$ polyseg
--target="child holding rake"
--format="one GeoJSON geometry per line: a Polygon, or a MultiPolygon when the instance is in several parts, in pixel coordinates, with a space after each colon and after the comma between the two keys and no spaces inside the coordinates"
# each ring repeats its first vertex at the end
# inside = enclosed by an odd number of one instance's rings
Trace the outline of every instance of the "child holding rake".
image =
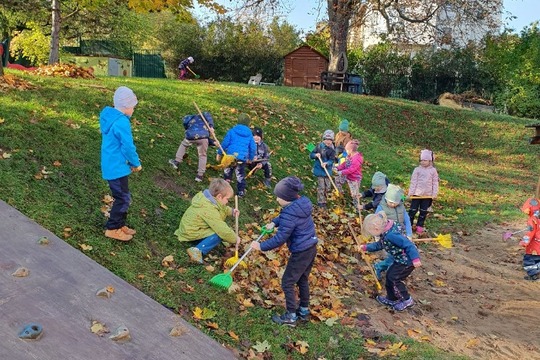
{"type": "Polygon", "coordinates": [[[320,208],[326,208],[327,197],[331,190],[330,172],[332,169],[335,157],[335,151],[333,143],[334,137],[334,132],[331,130],[327,130],[323,133],[322,142],[317,145],[310,154],[310,158],[315,160],[313,167],[313,173],[317,178],[317,203],[320,208]]]}
{"type": "Polygon", "coordinates": [[[370,252],[382,250],[384,249],[392,256],[394,260],[387,272],[385,285],[387,296],[377,295],[376,300],[383,305],[391,307],[396,311],[402,311],[414,305],[414,301],[408,292],[406,287],[404,281],[412,272],[415,268],[421,266],[419,253],[414,243],[400,233],[396,223],[388,218],[384,212],[369,215],[365,218],[363,228],[366,232],[375,237],[380,236],[378,241],[362,245],[362,250],[370,252]]]}
{"type": "Polygon", "coordinates": [[[312,216],[313,207],[310,200],[306,197],[298,194],[304,187],[301,180],[293,176],[282,179],[274,188],[274,193],[277,197],[277,201],[282,207],[281,214],[266,225],[266,229],[271,229],[275,226],[279,228],[273,237],[261,243],[255,241],[250,245],[254,249],[264,251],[275,249],[286,243],[291,253],[282,277],[282,288],[285,295],[287,313],[280,315],[276,314],[272,316],[272,320],[277,324],[295,327],[298,319],[306,321],[310,315],[309,306],[310,295],[308,278],[316,256],[318,240],[316,236],[314,222],[312,216]],[[297,308],[295,285],[298,286],[300,301],[297,308]]]}

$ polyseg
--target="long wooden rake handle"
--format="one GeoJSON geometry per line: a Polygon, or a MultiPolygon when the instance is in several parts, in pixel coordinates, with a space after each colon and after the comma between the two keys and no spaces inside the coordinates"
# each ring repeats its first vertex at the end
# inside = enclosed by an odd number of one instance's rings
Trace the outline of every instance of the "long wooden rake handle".
{"type": "MultiPolygon", "coordinates": [[[[235,211],[236,209],[235,216],[235,233],[238,240],[239,232],[239,225],[238,206],[238,195],[235,195],[235,211]]],[[[236,246],[236,252],[235,254],[237,258],[238,256],[238,249],[239,245],[237,241],[236,246]]]]}
{"type": "Polygon", "coordinates": [[[194,100],[193,103],[200,116],[208,129],[210,134],[212,135],[215,141],[223,154],[224,155],[226,155],[226,153],[222,147],[221,144],[214,133],[210,131],[210,127],[211,128],[205,117],[195,102],[194,100]]]}
{"type": "Polygon", "coordinates": [[[356,233],[350,224],[349,222],[348,224],[347,224],[349,228],[351,233],[357,244],[358,249],[361,254],[362,258],[367,264],[373,277],[374,277],[378,291],[382,290],[382,287],[377,277],[374,269],[369,259],[366,255],[361,246],[362,245],[356,235],[356,233]]]}
{"type": "Polygon", "coordinates": [[[319,161],[320,161],[321,165],[325,171],[326,174],[330,180],[330,181],[336,192],[337,193],[339,194],[340,193],[332,178],[327,169],[326,166],[323,165],[324,163],[321,157],[318,157],[319,161]]]}

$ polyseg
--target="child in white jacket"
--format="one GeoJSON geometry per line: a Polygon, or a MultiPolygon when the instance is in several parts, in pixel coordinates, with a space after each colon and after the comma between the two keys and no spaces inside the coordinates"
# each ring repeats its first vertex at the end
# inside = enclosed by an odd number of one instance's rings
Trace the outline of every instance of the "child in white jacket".
{"type": "Polygon", "coordinates": [[[416,225],[416,232],[421,235],[424,231],[424,223],[428,212],[428,208],[431,206],[433,201],[437,196],[439,188],[439,179],[437,170],[433,165],[434,159],[434,155],[432,151],[427,149],[422,149],[420,155],[420,166],[415,168],[411,177],[410,185],[408,195],[411,199],[411,205],[409,211],[409,217],[412,224],[418,211],[420,212],[416,225]]]}

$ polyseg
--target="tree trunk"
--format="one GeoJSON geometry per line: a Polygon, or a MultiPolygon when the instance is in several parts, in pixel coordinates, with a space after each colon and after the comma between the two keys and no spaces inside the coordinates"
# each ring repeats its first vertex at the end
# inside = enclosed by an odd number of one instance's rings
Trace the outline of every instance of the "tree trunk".
{"type": "Polygon", "coordinates": [[[60,10],[60,0],[51,0],[52,8],[52,18],[51,37],[50,52],[48,64],[51,65],[59,62],[59,36],[61,23],[60,10]]]}
{"type": "Polygon", "coordinates": [[[346,72],[347,68],[346,67],[347,61],[346,57],[347,49],[347,37],[349,29],[349,25],[352,14],[352,6],[355,1],[353,0],[327,0],[328,8],[328,13],[330,32],[330,48],[329,71],[334,72],[346,72]]]}

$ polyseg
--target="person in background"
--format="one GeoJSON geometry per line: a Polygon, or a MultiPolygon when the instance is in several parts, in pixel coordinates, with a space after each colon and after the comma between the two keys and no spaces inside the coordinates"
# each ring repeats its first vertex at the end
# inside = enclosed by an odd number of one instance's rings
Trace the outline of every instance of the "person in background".
{"type": "Polygon", "coordinates": [[[188,65],[194,63],[194,58],[190,56],[190,57],[187,58],[181,61],[178,67],[179,71],[179,80],[184,80],[187,78],[187,74],[189,70],[191,70],[188,65]]]}

